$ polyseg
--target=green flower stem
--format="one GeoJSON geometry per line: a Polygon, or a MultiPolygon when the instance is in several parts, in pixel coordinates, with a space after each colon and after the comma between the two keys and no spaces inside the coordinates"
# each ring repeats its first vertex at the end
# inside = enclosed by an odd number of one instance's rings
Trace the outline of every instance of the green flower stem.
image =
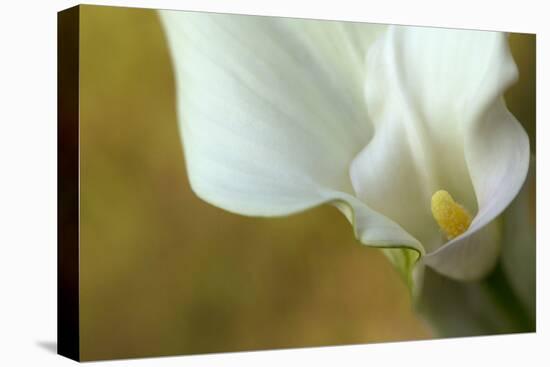
{"type": "Polygon", "coordinates": [[[425,270],[424,283],[422,293],[416,304],[417,313],[431,326],[436,337],[452,337],[531,332],[535,331],[535,317],[529,313],[516,296],[501,266],[499,264],[489,276],[479,282],[458,282],[445,277],[429,269],[425,270]]]}

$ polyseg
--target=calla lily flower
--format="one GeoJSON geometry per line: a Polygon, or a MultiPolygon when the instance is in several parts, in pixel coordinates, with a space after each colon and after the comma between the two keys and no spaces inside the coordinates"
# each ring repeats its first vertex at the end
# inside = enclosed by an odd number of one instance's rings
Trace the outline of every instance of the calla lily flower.
{"type": "Polygon", "coordinates": [[[333,204],[349,219],[361,244],[381,248],[409,282],[421,276],[424,265],[454,280],[480,279],[492,269],[498,257],[501,238],[498,217],[520,191],[529,167],[529,140],[521,125],[507,109],[502,94],[517,79],[517,70],[504,33],[280,18],[164,11],[161,15],[172,56],[175,74],[180,129],[191,187],[200,198],[226,211],[251,216],[286,216],[323,204],[333,204]]]}

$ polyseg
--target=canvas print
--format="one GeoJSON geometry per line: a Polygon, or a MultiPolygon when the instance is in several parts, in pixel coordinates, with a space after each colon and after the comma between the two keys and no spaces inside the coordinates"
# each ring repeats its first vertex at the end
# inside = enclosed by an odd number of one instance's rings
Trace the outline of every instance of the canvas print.
{"type": "Polygon", "coordinates": [[[85,5],[59,12],[58,247],[58,353],[80,361],[371,343],[530,332],[535,332],[535,164],[535,35],[488,31],[168,10],[138,9],[85,5]]]}

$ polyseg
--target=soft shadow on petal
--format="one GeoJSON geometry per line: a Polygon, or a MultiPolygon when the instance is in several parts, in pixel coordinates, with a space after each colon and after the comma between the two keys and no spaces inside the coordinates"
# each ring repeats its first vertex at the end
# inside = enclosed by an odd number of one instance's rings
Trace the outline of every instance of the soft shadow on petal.
{"type": "Polygon", "coordinates": [[[163,11],[161,15],[172,54],[176,80],[179,123],[191,187],[200,198],[216,206],[238,214],[258,216],[275,216],[292,214],[324,203],[333,203],[343,211],[354,225],[357,237],[364,243],[374,246],[415,248],[416,258],[422,250],[420,244],[398,225],[355,199],[348,172],[349,163],[373,135],[362,94],[362,81],[365,71],[364,50],[380,33],[380,26],[361,24],[277,18],[163,11]]]}
{"type": "Polygon", "coordinates": [[[441,241],[441,233],[429,210],[431,191],[428,183],[416,167],[414,147],[410,143],[406,131],[397,120],[389,119],[382,125],[377,127],[375,136],[353,161],[350,167],[350,176],[357,196],[370,207],[395,221],[422,243],[427,252],[439,245],[441,241]]]}
{"type": "Polygon", "coordinates": [[[424,257],[424,262],[428,265],[449,277],[462,280],[473,280],[480,279],[491,271],[496,264],[499,256],[502,237],[502,223],[497,219],[478,230],[471,235],[463,237],[452,245],[446,245],[436,252],[428,254],[424,257]]]}

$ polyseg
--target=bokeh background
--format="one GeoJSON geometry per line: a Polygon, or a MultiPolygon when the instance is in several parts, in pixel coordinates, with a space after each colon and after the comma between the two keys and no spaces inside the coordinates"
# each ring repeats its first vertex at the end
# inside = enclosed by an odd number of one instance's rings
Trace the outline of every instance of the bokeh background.
{"type": "MultiPolygon", "coordinates": [[[[183,153],[177,129],[173,74],[163,31],[156,13],[152,10],[90,6],[81,6],[80,50],[81,223],[80,289],[81,351],[83,360],[120,358],[394,341],[431,338],[428,325],[415,316],[405,285],[380,252],[361,245],[356,241],[349,223],[334,207],[324,206],[291,217],[270,219],[238,216],[208,205],[193,194],[187,181],[183,153]]],[[[535,36],[513,34],[510,40],[520,71],[520,80],[506,95],[509,108],[525,125],[535,150],[535,36]]]]}

